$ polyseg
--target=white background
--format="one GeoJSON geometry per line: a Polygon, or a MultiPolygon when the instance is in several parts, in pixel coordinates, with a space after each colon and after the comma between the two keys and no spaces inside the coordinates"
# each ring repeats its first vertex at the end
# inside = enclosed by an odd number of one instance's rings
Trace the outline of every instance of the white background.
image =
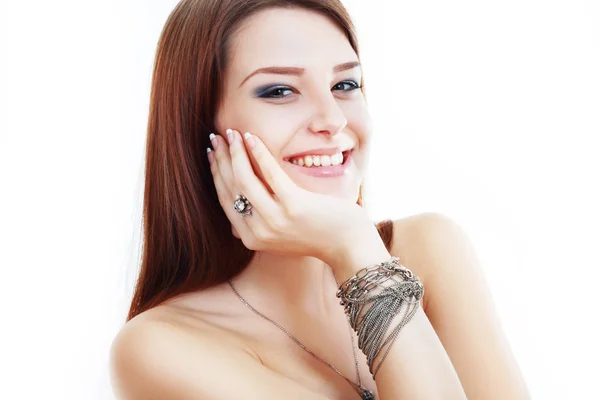
{"type": "MultiPolygon", "coordinates": [[[[352,0],[345,1],[358,26],[370,108],[376,124],[376,136],[371,163],[367,201],[374,219],[394,218],[427,211],[441,212],[461,224],[475,243],[507,334],[534,399],[599,399],[600,349],[598,282],[600,263],[600,147],[600,2],[577,0],[432,1],[406,2],[352,0]]],[[[2,327],[0,331],[1,399],[112,399],[107,367],[109,344],[125,318],[137,266],[145,134],[151,70],[157,38],[175,1],[160,0],[62,1],[2,1],[0,12],[1,45],[0,79],[0,247],[2,327]]]]}

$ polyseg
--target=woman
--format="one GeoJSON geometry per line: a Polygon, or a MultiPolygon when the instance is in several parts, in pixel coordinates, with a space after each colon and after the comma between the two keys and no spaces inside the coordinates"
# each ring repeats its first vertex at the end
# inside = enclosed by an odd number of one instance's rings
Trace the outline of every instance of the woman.
{"type": "Polygon", "coordinates": [[[111,363],[114,392],[122,399],[409,399],[527,399],[527,391],[505,339],[482,274],[467,238],[453,222],[433,213],[372,225],[361,206],[361,188],[372,129],[365,101],[357,42],[349,16],[338,0],[182,0],[169,17],[159,42],[154,71],[148,134],[144,212],[145,243],[142,267],[127,322],[113,341],[111,363]],[[358,334],[349,328],[347,316],[336,295],[340,284],[366,266],[379,263],[396,255],[421,281],[426,290],[412,319],[405,325],[374,378],[367,356],[356,348],[358,334]]]}

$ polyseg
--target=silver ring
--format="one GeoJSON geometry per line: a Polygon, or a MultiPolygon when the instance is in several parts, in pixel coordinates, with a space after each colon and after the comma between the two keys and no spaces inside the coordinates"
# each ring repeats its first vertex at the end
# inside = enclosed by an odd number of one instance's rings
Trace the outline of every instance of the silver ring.
{"type": "Polygon", "coordinates": [[[242,217],[247,217],[252,215],[252,205],[244,195],[238,194],[234,202],[234,207],[233,207],[236,212],[242,215],[242,217]]]}

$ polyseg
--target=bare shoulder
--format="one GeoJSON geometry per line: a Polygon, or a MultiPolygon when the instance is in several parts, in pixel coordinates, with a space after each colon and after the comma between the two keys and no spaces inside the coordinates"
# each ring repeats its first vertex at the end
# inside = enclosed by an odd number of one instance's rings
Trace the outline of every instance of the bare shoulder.
{"type": "Polygon", "coordinates": [[[110,353],[110,366],[113,389],[118,399],[165,398],[184,398],[190,395],[184,385],[191,385],[192,374],[200,376],[208,366],[200,362],[195,364],[194,359],[202,360],[209,350],[214,353],[221,351],[226,358],[234,360],[251,356],[238,349],[224,334],[219,341],[215,340],[218,333],[208,324],[199,323],[193,336],[186,327],[183,320],[162,305],[138,315],[126,323],[117,334],[113,340],[110,353]]]}
{"type": "MultiPolygon", "coordinates": [[[[399,257],[402,263],[420,277],[426,288],[424,309],[426,310],[429,296],[427,289],[444,274],[444,270],[449,270],[457,267],[455,261],[461,259],[460,266],[465,267],[463,256],[473,257],[474,253],[468,237],[460,225],[450,218],[440,213],[426,212],[399,219],[393,220],[393,238],[391,250],[391,254],[399,257]]],[[[471,260],[471,267],[475,267],[475,260],[471,260]]]]}
{"type": "Polygon", "coordinates": [[[215,400],[238,398],[253,399],[278,399],[282,398],[324,400],[322,396],[309,391],[293,381],[264,366],[258,356],[245,347],[244,343],[226,330],[197,318],[190,325],[184,314],[180,314],[172,307],[159,306],[137,316],[125,324],[114,338],[110,352],[110,371],[112,387],[117,399],[132,400],[173,399],[192,399],[215,400]]]}
{"type": "Polygon", "coordinates": [[[394,221],[394,232],[392,254],[398,256],[403,264],[420,276],[425,287],[424,310],[448,354],[459,376],[468,398],[483,399],[529,399],[528,391],[503,330],[483,269],[477,257],[473,244],[459,224],[444,215],[435,213],[425,213],[394,221]]]}
{"type": "Polygon", "coordinates": [[[420,247],[427,242],[440,237],[440,235],[444,236],[449,235],[455,236],[460,235],[464,235],[464,232],[458,223],[444,214],[432,212],[426,212],[394,220],[393,222],[394,236],[394,240],[393,244],[398,251],[404,251],[408,249],[407,242],[411,244],[419,244],[420,247]]]}

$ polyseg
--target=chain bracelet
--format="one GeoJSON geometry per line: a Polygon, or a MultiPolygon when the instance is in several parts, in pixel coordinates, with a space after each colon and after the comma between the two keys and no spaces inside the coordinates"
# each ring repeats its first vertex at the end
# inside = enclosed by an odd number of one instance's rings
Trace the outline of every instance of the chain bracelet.
{"type": "Polygon", "coordinates": [[[419,301],[424,296],[424,288],[418,277],[400,263],[398,257],[392,257],[387,261],[363,268],[350,278],[340,285],[336,295],[340,299],[352,327],[357,333],[359,341],[358,346],[367,357],[369,368],[374,378],[382,363],[390,350],[400,331],[412,318],[420,305],[419,301]],[[383,340],[384,335],[393,321],[406,303],[407,312],[399,323],[390,333],[387,338],[383,340]],[[373,364],[376,357],[387,344],[387,348],[374,369],[373,364]],[[385,286],[388,281],[394,282],[390,285],[385,286]]]}

